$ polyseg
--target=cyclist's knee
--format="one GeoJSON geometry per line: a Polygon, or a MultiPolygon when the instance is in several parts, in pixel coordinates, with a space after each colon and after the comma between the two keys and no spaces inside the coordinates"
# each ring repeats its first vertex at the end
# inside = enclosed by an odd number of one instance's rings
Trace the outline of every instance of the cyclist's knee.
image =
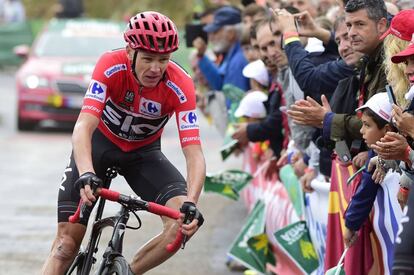
{"type": "Polygon", "coordinates": [[[164,223],[164,227],[163,234],[167,240],[171,241],[175,239],[176,237],[177,231],[179,230],[179,226],[176,220],[169,220],[164,223]]]}
{"type": "Polygon", "coordinates": [[[73,237],[69,235],[64,234],[59,236],[58,236],[55,242],[54,247],[52,253],[53,258],[60,261],[64,262],[72,260],[76,255],[78,251],[80,244],[73,237]]]}

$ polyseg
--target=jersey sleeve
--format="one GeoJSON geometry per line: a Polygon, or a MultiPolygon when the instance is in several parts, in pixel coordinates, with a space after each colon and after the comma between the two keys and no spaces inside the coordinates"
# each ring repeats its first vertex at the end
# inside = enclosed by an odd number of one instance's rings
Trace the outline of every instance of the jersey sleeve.
{"type": "Polygon", "coordinates": [[[84,97],[81,113],[89,113],[99,118],[101,115],[107,98],[109,93],[109,78],[105,77],[105,72],[107,68],[111,66],[112,60],[110,53],[109,52],[102,55],[95,66],[89,86],[84,97]]]}
{"type": "MultiPolygon", "coordinates": [[[[201,144],[199,132],[199,119],[196,110],[196,100],[195,93],[194,84],[190,76],[185,76],[180,82],[179,88],[175,92],[178,98],[177,101],[177,105],[175,109],[176,119],[180,140],[181,146],[182,148],[188,145],[199,145],[201,144]]],[[[169,84],[166,85],[170,86],[169,84]]]]}

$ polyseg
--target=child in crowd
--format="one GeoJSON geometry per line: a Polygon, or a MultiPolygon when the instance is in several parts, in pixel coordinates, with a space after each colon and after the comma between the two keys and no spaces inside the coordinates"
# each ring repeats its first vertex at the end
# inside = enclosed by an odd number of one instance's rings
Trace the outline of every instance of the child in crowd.
{"type": "MultiPolygon", "coordinates": [[[[242,119],[244,122],[251,123],[257,122],[265,118],[267,114],[266,109],[264,104],[268,97],[264,92],[260,91],[251,91],[246,94],[242,99],[238,107],[235,112],[235,117],[242,119]]],[[[249,167],[250,166],[256,167],[257,162],[259,162],[264,154],[268,147],[268,142],[266,141],[264,142],[250,142],[247,146],[244,151],[244,161],[250,163],[249,167]],[[252,166],[252,162],[252,161],[256,163],[252,166]]],[[[248,172],[254,172],[255,168],[251,167],[248,172]]]]}
{"type": "MultiPolygon", "coordinates": [[[[372,167],[366,165],[367,168],[362,172],[361,180],[357,188],[345,213],[345,227],[344,240],[346,246],[350,246],[357,238],[357,232],[361,227],[368,217],[374,203],[377,194],[377,190],[381,186],[375,182],[382,182],[386,173],[383,166],[384,161],[378,158],[375,171],[372,173],[372,167]]],[[[378,93],[369,99],[364,105],[357,109],[357,111],[362,111],[362,127],[360,131],[366,144],[369,148],[383,137],[389,131],[394,131],[390,123],[391,119],[392,106],[387,93],[378,93]]],[[[375,157],[376,153],[371,148],[369,151],[369,160],[375,157]]]]}

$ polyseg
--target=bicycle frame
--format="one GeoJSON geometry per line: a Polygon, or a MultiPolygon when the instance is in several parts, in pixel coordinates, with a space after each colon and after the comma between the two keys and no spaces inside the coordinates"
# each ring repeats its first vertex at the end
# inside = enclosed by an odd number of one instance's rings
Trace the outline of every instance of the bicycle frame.
{"type": "MultiPolygon", "coordinates": [[[[99,241],[104,228],[108,227],[112,227],[114,228],[112,236],[104,253],[102,261],[99,267],[99,274],[101,273],[106,265],[110,263],[109,261],[113,259],[113,255],[122,255],[122,247],[124,232],[126,228],[126,225],[129,219],[129,212],[123,205],[117,215],[102,219],[104,209],[106,200],[100,197],[88,243],[84,251],[79,252],[66,274],[71,274],[76,267],[82,269],[76,273],[84,275],[88,275],[93,265],[96,261],[94,255],[98,250],[99,241]],[[116,233],[120,232],[120,234],[116,233]]],[[[105,177],[103,186],[109,189],[112,179],[116,177],[118,172],[115,168],[108,168],[105,177]]]]}

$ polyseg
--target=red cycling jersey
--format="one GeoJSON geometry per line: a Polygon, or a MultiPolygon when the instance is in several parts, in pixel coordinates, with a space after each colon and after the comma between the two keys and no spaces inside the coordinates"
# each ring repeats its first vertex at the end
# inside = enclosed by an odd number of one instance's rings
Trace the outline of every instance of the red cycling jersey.
{"type": "Polygon", "coordinates": [[[181,146],[200,144],[198,120],[195,110],[196,107],[194,85],[190,76],[174,62],[170,61],[163,78],[155,88],[147,88],[139,85],[131,72],[130,63],[125,49],[105,53],[97,63],[88,89],[85,96],[81,112],[92,114],[100,119],[98,128],[106,137],[124,151],[131,151],[151,143],[161,136],[164,126],[175,111],[177,124],[179,131],[181,146]]]}

